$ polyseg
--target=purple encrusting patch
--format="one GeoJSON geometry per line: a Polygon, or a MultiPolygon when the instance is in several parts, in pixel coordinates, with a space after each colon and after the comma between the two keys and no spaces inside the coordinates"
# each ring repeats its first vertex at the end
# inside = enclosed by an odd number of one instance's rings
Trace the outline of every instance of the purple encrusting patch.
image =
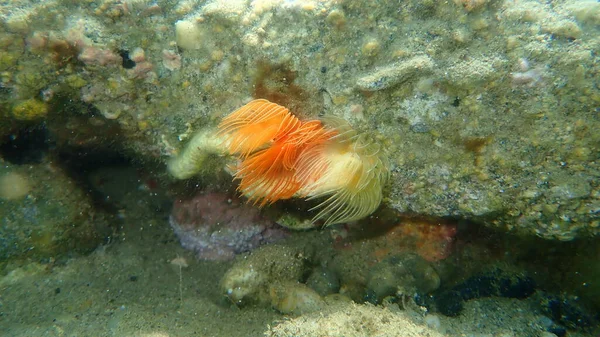
{"type": "Polygon", "coordinates": [[[184,248],[195,251],[198,258],[204,260],[212,260],[223,261],[232,259],[237,254],[252,250],[263,244],[270,243],[284,238],[290,233],[275,223],[261,216],[258,209],[245,204],[239,200],[233,199],[222,193],[202,193],[189,200],[179,200],[175,202],[170,218],[170,224],[184,248]]]}

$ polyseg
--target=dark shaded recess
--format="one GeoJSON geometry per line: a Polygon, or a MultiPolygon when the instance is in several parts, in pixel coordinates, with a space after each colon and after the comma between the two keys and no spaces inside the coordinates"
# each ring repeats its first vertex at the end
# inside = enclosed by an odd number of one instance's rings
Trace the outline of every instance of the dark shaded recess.
{"type": "Polygon", "coordinates": [[[105,166],[131,166],[131,160],[118,151],[109,148],[100,150],[98,149],[92,151],[82,148],[66,148],[58,152],[58,159],[60,164],[68,173],[71,178],[91,197],[94,207],[99,208],[111,214],[116,214],[118,210],[114,204],[106,200],[105,196],[101,193],[93,186],[88,178],[90,174],[99,168],[105,166]]]}
{"type": "Polygon", "coordinates": [[[118,137],[113,137],[117,134],[108,130],[119,130],[115,123],[95,123],[94,108],[88,105],[59,96],[49,102],[49,117],[45,121],[33,124],[17,123],[12,134],[4,139],[0,139],[0,158],[17,165],[38,164],[43,165],[47,163],[55,167],[60,167],[82,191],[86,192],[94,209],[91,213],[82,214],[83,218],[90,221],[95,228],[74,226],[73,232],[68,235],[69,240],[61,243],[64,255],[56,256],[55,263],[60,263],[73,254],[86,253],[92,251],[112,234],[118,225],[117,210],[94,191],[85,176],[93,166],[112,164],[116,162],[123,163],[129,162],[120,149],[118,137]]]}
{"type": "MultiPolygon", "coordinates": [[[[566,242],[551,240],[530,236],[518,236],[496,231],[492,229],[481,226],[462,230],[461,245],[477,245],[484,247],[488,265],[500,261],[505,264],[509,264],[527,272],[529,277],[534,279],[537,290],[552,294],[565,294],[578,298],[579,305],[584,308],[588,308],[590,312],[600,312],[600,299],[596,296],[598,289],[593,286],[597,284],[598,257],[600,253],[600,238],[582,238],[566,242]]],[[[457,281],[455,276],[455,280],[449,280],[445,283],[452,283],[457,281]]]]}
{"type": "MultiPolygon", "coordinates": [[[[597,277],[597,265],[594,258],[600,251],[600,240],[593,238],[562,242],[527,236],[517,236],[468,222],[459,222],[456,246],[478,246],[486,252],[479,263],[483,265],[491,265],[499,263],[513,266],[527,274],[500,271],[481,271],[464,280],[462,273],[446,274],[442,282],[443,287],[432,294],[422,294],[416,297],[417,303],[450,316],[459,315],[466,301],[475,298],[490,296],[521,298],[533,289],[536,293],[527,300],[533,306],[554,320],[555,324],[546,329],[558,336],[564,336],[567,329],[591,330],[595,328],[599,330],[598,300],[593,289],[589,289],[584,285],[596,283],[597,277]]],[[[461,257],[461,248],[457,248],[456,263],[466,262],[469,256],[461,257]]]]}
{"type": "MultiPolygon", "coordinates": [[[[143,184],[157,192],[160,185],[152,173],[155,168],[162,172],[166,171],[160,164],[152,161],[145,161],[141,163],[123,147],[123,142],[131,139],[131,135],[125,137],[118,121],[106,119],[94,106],[81,101],[59,96],[53,101],[52,108],[57,110],[52,114],[53,118],[47,122],[52,141],[55,146],[53,157],[56,161],[83,190],[89,195],[95,208],[114,216],[122,209],[122,199],[125,194],[143,184]],[[107,192],[106,187],[115,185],[121,179],[120,189],[107,192]],[[107,176],[108,173],[96,174],[100,171],[109,172],[116,172],[115,176],[107,176]]],[[[155,211],[160,212],[170,209],[171,201],[166,202],[163,197],[156,197],[145,200],[153,205],[155,211]]],[[[118,222],[120,218],[116,217],[114,222],[118,222]]]]}
{"type": "MultiPolygon", "coordinates": [[[[355,221],[352,226],[355,230],[351,231],[348,240],[352,241],[378,237],[384,234],[389,230],[399,224],[399,218],[397,212],[387,207],[383,203],[372,214],[362,219],[355,221]]],[[[277,214],[288,214],[299,219],[307,219],[308,222],[321,211],[322,207],[317,207],[321,204],[328,198],[326,197],[307,200],[299,198],[295,198],[284,200],[279,200],[274,208],[277,214]]],[[[315,222],[315,228],[322,228],[327,217],[326,217],[315,222]]],[[[270,212],[269,206],[263,209],[266,212],[270,212]]]]}
{"type": "Polygon", "coordinates": [[[518,274],[497,269],[489,272],[474,276],[469,278],[462,283],[450,289],[444,289],[437,291],[425,300],[422,304],[429,307],[432,307],[443,315],[454,317],[459,315],[462,311],[464,302],[470,300],[479,298],[495,296],[500,297],[523,299],[529,297],[535,292],[536,286],[535,281],[526,275],[518,274]]]}
{"type": "Polygon", "coordinates": [[[49,133],[45,123],[33,124],[25,126],[14,133],[0,140],[0,157],[12,164],[18,165],[33,164],[41,163],[50,150],[52,143],[49,138],[49,133]]]}
{"type": "Polygon", "coordinates": [[[452,106],[456,107],[460,106],[460,99],[459,97],[455,97],[455,98],[451,104],[452,106]]]}
{"type": "Polygon", "coordinates": [[[116,214],[118,210],[116,206],[108,201],[91,183],[88,177],[91,173],[101,167],[108,166],[128,166],[132,165],[130,158],[124,152],[121,144],[122,134],[120,127],[116,121],[105,119],[94,106],[77,100],[73,100],[66,97],[58,97],[51,108],[59,110],[53,119],[48,121],[48,126],[52,140],[55,145],[54,157],[70,176],[90,197],[94,206],[110,214],[116,214]]]}
{"type": "Polygon", "coordinates": [[[350,233],[349,240],[362,240],[386,235],[390,231],[406,222],[419,222],[431,225],[435,224],[446,225],[455,225],[457,231],[454,237],[455,241],[461,239],[469,231],[473,228],[482,225],[466,220],[453,217],[441,217],[427,216],[419,214],[404,213],[400,214],[395,210],[388,207],[383,202],[378,209],[368,217],[357,222],[352,227],[358,229],[350,233]]]}
{"type": "Polygon", "coordinates": [[[57,165],[61,166],[80,187],[89,194],[94,205],[112,214],[116,214],[116,209],[105,201],[88,182],[87,175],[94,170],[103,166],[131,165],[131,161],[124,153],[120,144],[121,132],[119,125],[114,121],[108,120],[101,116],[93,106],[71,98],[59,95],[50,102],[50,117],[46,121],[35,124],[24,124],[12,134],[0,140],[0,157],[15,165],[36,164],[50,161],[57,165]]]}
{"type": "Polygon", "coordinates": [[[47,121],[48,128],[51,132],[52,138],[56,143],[56,147],[61,150],[67,150],[70,148],[85,148],[91,151],[98,149],[98,150],[107,149],[111,152],[118,152],[121,148],[120,143],[122,140],[122,132],[118,122],[104,118],[98,109],[92,105],[78,100],[74,100],[67,96],[58,96],[52,101],[51,108],[51,115],[54,117],[47,121]]]}
{"type": "Polygon", "coordinates": [[[563,337],[566,336],[567,332],[567,331],[564,327],[556,325],[553,325],[547,329],[547,331],[559,337],[563,337]]]}
{"type": "Polygon", "coordinates": [[[1,97],[3,102],[4,100],[10,98],[8,97],[12,92],[13,91],[11,87],[10,86],[6,86],[4,83],[0,83],[0,99],[1,97]]]}
{"type": "Polygon", "coordinates": [[[584,305],[578,298],[561,295],[543,294],[541,304],[542,312],[559,324],[569,329],[586,330],[597,324],[600,317],[597,312],[594,316],[584,305]]]}
{"type": "MultiPolygon", "coordinates": [[[[275,218],[282,214],[286,214],[290,215],[299,219],[307,219],[309,220],[319,212],[317,211],[310,211],[312,207],[318,206],[319,202],[314,200],[307,201],[297,198],[292,198],[278,201],[276,207],[265,207],[263,212],[272,213],[275,218]]],[[[322,225],[323,221],[319,221],[316,226],[318,229],[322,225]]]]}
{"type": "Polygon", "coordinates": [[[119,50],[118,52],[122,59],[122,67],[126,69],[131,69],[135,67],[136,66],[136,62],[130,59],[129,55],[129,51],[125,50],[119,50]]]}

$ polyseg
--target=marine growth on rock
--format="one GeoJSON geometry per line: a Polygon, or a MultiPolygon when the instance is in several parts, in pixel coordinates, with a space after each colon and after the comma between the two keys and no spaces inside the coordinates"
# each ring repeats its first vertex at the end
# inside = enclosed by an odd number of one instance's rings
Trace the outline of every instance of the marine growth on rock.
{"type": "Polygon", "coordinates": [[[252,250],[263,244],[274,242],[287,236],[287,231],[275,223],[260,215],[259,210],[221,193],[202,193],[189,200],[179,200],[175,202],[170,219],[171,226],[184,248],[194,251],[199,259],[221,261],[233,259],[236,254],[252,250]]]}

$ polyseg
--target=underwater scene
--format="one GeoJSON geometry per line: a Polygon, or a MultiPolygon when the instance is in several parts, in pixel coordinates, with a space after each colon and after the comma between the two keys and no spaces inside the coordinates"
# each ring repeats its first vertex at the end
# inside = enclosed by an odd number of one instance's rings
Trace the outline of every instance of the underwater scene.
{"type": "Polygon", "coordinates": [[[0,336],[265,337],[600,337],[600,0],[0,0],[0,336]]]}

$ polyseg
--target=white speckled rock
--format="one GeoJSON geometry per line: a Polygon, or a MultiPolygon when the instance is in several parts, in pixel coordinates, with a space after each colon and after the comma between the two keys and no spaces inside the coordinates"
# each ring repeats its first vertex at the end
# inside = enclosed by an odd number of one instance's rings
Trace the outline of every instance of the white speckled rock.
{"type": "Polygon", "coordinates": [[[241,305],[252,303],[271,304],[270,286],[275,283],[290,282],[299,282],[306,269],[306,257],[299,251],[289,246],[269,245],[271,246],[264,246],[254,251],[251,255],[238,259],[223,277],[220,284],[222,292],[234,303],[241,305]]]}

